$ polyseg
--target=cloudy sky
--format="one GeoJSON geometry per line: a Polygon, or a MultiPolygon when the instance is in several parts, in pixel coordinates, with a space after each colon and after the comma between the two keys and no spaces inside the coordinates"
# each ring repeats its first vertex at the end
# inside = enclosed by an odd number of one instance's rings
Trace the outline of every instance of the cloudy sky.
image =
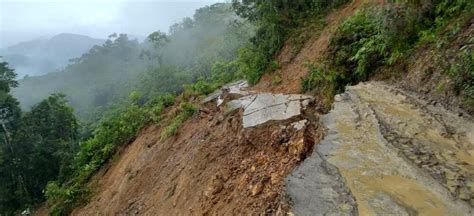
{"type": "Polygon", "coordinates": [[[49,36],[61,33],[74,33],[86,35],[98,38],[106,38],[109,34],[114,32],[121,33],[127,33],[133,35],[144,36],[156,30],[168,31],[168,27],[172,24],[192,15],[195,9],[217,2],[224,2],[227,0],[0,0],[0,47],[8,46],[23,41],[29,40],[40,37],[49,36]]]}

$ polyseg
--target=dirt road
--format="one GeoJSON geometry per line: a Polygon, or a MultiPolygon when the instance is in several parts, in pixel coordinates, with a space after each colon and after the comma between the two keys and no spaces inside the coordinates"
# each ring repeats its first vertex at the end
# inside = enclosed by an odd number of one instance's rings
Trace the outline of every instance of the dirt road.
{"type": "Polygon", "coordinates": [[[286,179],[286,190],[293,201],[293,212],[297,215],[459,215],[472,215],[474,202],[474,123],[468,116],[450,111],[433,101],[426,101],[416,95],[382,83],[372,82],[348,87],[345,93],[336,96],[336,101],[331,112],[323,117],[321,122],[329,129],[322,143],[317,144],[312,155],[286,179]]]}

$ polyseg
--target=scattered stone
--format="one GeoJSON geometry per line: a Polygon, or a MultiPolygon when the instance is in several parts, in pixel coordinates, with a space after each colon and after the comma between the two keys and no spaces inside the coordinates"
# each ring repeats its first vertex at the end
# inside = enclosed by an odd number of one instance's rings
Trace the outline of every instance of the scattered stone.
{"type": "Polygon", "coordinates": [[[276,185],[279,181],[279,179],[280,179],[278,174],[276,173],[272,173],[270,178],[270,182],[272,185],[276,185]]]}
{"type": "Polygon", "coordinates": [[[256,171],[256,167],[254,166],[251,167],[251,172],[255,172],[256,171]]]}
{"type": "Polygon", "coordinates": [[[254,185],[251,191],[251,195],[254,196],[259,195],[263,190],[263,184],[260,182],[259,182],[255,185],[254,185]]]}
{"type": "Polygon", "coordinates": [[[298,131],[302,129],[306,126],[306,123],[309,122],[305,119],[297,122],[292,123],[291,126],[298,131]]]}

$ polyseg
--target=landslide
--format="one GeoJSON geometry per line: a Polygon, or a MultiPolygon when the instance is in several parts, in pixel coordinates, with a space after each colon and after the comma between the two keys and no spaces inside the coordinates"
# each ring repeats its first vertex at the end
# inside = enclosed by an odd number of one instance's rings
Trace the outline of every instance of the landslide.
{"type": "MultiPolygon", "coordinates": [[[[243,110],[239,109],[229,113],[224,106],[219,107],[212,101],[201,106],[199,114],[186,122],[178,131],[177,135],[164,139],[159,138],[164,125],[153,125],[145,128],[135,141],[117,155],[117,159],[95,176],[91,184],[96,188],[95,195],[87,205],[75,210],[71,215],[92,215],[96,214],[115,215],[208,215],[263,214],[268,213],[281,214],[289,209],[282,192],[283,179],[306,155],[312,149],[312,145],[319,140],[322,135],[317,128],[317,116],[306,114],[299,115],[283,121],[271,121],[253,128],[243,128],[242,120],[243,110]],[[291,128],[291,123],[303,119],[309,121],[304,127],[303,132],[298,137],[298,132],[291,128]],[[287,128],[281,127],[288,124],[287,128]],[[300,145],[295,147],[293,143],[300,145]]],[[[307,109],[313,109],[317,104],[309,104],[307,109]]]]}
{"type": "MultiPolygon", "coordinates": [[[[162,132],[173,117],[173,111],[168,112],[161,124],[145,127],[136,139],[116,155],[115,159],[94,176],[90,183],[94,193],[90,202],[74,210],[73,215],[247,215],[273,214],[282,215],[291,212],[307,215],[320,215],[326,212],[347,215],[383,214],[390,213],[398,215],[431,214],[442,212],[472,213],[469,203],[472,199],[472,150],[472,119],[467,112],[453,108],[437,108],[427,111],[424,107],[438,104],[460,106],[448,89],[442,95],[433,90],[442,72],[432,73],[433,59],[428,58],[427,51],[420,49],[413,56],[407,68],[403,68],[403,75],[384,83],[369,84],[351,88],[348,99],[337,99],[336,104],[338,112],[320,119],[324,105],[315,99],[298,115],[282,120],[272,120],[250,128],[244,128],[245,106],[229,112],[226,103],[246,96],[220,93],[221,98],[215,98],[202,104],[200,99],[191,100],[196,104],[200,104],[199,113],[183,124],[173,136],[166,138],[161,137],[162,132]],[[294,123],[306,120],[303,129],[295,129],[294,123]],[[454,126],[447,126],[445,121],[456,115],[454,126]],[[415,121],[419,136],[414,135],[411,120],[415,121]],[[224,99],[224,105],[218,106],[216,102],[224,99]],[[424,132],[422,128],[434,128],[433,131],[424,132]],[[453,127],[468,127],[455,131],[453,127]],[[333,126],[338,120],[343,125],[333,126]],[[377,95],[371,96],[373,88],[377,95]],[[331,137],[335,132],[339,138],[331,137]],[[325,135],[325,127],[330,129],[325,135]]],[[[247,89],[255,95],[266,92],[272,95],[301,93],[301,79],[307,76],[309,71],[305,64],[325,57],[331,37],[339,23],[362,6],[362,1],[355,0],[330,13],[325,19],[326,26],[316,30],[297,53],[293,52],[293,43],[290,39],[276,57],[282,67],[272,73],[264,74],[259,83],[247,89]]],[[[473,25],[468,26],[461,35],[468,38],[473,25]]],[[[372,80],[386,79],[386,76],[374,76],[372,80]]]]}
{"type": "MultiPolygon", "coordinates": [[[[462,22],[452,22],[452,26],[458,26],[455,31],[447,29],[437,35],[436,42],[415,47],[404,61],[390,66],[382,66],[365,82],[345,87],[344,91],[337,95],[328,114],[321,116],[321,124],[329,129],[322,141],[315,146],[312,154],[287,177],[285,189],[292,201],[292,212],[298,215],[472,215],[474,211],[474,178],[473,174],[474,154],[474,123],[472,115],[473,105],[467,99],[458,84],[463,79],[472,80],[472,74],[463,75],[458,68],[471,64],[467,61],[459,61],[459,55],[465,53],[472,56],[473,50],[473,42],[474,19],[471,12],[462,22]]],[[[468,83],[462,87],[468,89],[468,83]]]]}
{"type": "MultiPolygon", "coordinates": [[[[251,128],[243,128],[244,108],[229,113],[225,106],[218,107],[214,101],[200,104],[199,113],[183,124],[172,137],[161,139],[162,131],[173,117],[173,111],[169,112],[162,123],[144,128],[135,140],[117,154],[112,161],[92,178],[90,185],[93,190],[93,195],[89,203],[74,210],[71,215],[249,215],[270,214],[283,215],[290,210],[289,201],[284,191],[284,178],[309,155],[314,144],[319,142],[325,130],[318,124],[321,105],[316,101],[312,101],[300,114],[284,120],[273,120],[251,128]],[[296,122],[304,122],[302,128],[295,129],[296,122]]],[[[299,92],[299,80],[308,73],[302,64],[307,60],[316,58],[323,53],[328,43],[328,36],[342,18],[350,15],[361,5],[361,1],[354,1],[329,14],[327,20],[331,24],[324,28],[321,34],[307,41],[296,57],[287,56],[288,45],[284,47],[278,58],[287,59],[287,65],[278,73],[284,75],[284,83],[276,88],[272,88],[271,82],[266,74],[255,87],[250,88],[254,94],[265,92],[290,94],[299,92]]],[[[226,95],[225,101],[236,99],[235,95],[226,95]]],[[[201,103],[196,98],[193,103],[201,103]]]]}

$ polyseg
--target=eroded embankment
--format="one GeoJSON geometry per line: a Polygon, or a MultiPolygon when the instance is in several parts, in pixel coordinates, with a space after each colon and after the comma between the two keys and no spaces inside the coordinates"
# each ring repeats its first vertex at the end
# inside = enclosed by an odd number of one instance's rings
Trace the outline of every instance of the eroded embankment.
{"type": "MultiPolygon", "coordinates": [[[[288,40],[276,57],[276,59],[280,65],[280,68],[273,72],[264,74],[256,85],[251,88],[254,90],[260,92],[285,93],[300,93],[301,89],[301,79],[307,76],[309,72],[307,64],[322,58],[327,51],[331,35],[332,35],[342,21],[353,14],[363,5],[364,1],[360,0],[355,0],[341,6],[328,14],[324,19],[325,24],[324,27],[312,28],[306,30],[311,33],[312,36],[305,41],[300,50],[295,50],[295,44],[293,44],[291,40],[288,40]]],[[[376,1],[370,0],[369,2],[378,2],[376,1]]]]}
{"type": "Polygon", "coordinates": [[[474,202],[474,122],[466,116],[462,117],[444,108],[439,104],[425,101],[414,95],[378,82],[373,82],[349,87],[345,93],[337,96],[332,111],[322,118],[322,123],[330,129],[323,141],[314,148],[313,154],[287,178],[286,190],[294,202],[293,211],[298,215],[323,215],[327,214],[350,215],[472,215],[474,202]]]}
{"type": "Polygon", "coordinates": [[[199,113],[183,125],[175,136],[162,140],[160,136],[162,125],[151,126],[143,131],[141,135],[122,152],[113,163],[95,176],[92,185],[96,187],[95,194],[90,202],[85,206],[75,210],[72,215],[251,215],[270,214],[283,215],[288,209],[283,192],[283,180],[308,153],[312,151],[312,147],[322,136],[321,130],[317,129],[318,116],[313,113],[315,106],[313,97],[301,95],[288,95],[250,92],[245,90],[246,82],[237,82],[225,87],[202,102],[199,113]]]}

